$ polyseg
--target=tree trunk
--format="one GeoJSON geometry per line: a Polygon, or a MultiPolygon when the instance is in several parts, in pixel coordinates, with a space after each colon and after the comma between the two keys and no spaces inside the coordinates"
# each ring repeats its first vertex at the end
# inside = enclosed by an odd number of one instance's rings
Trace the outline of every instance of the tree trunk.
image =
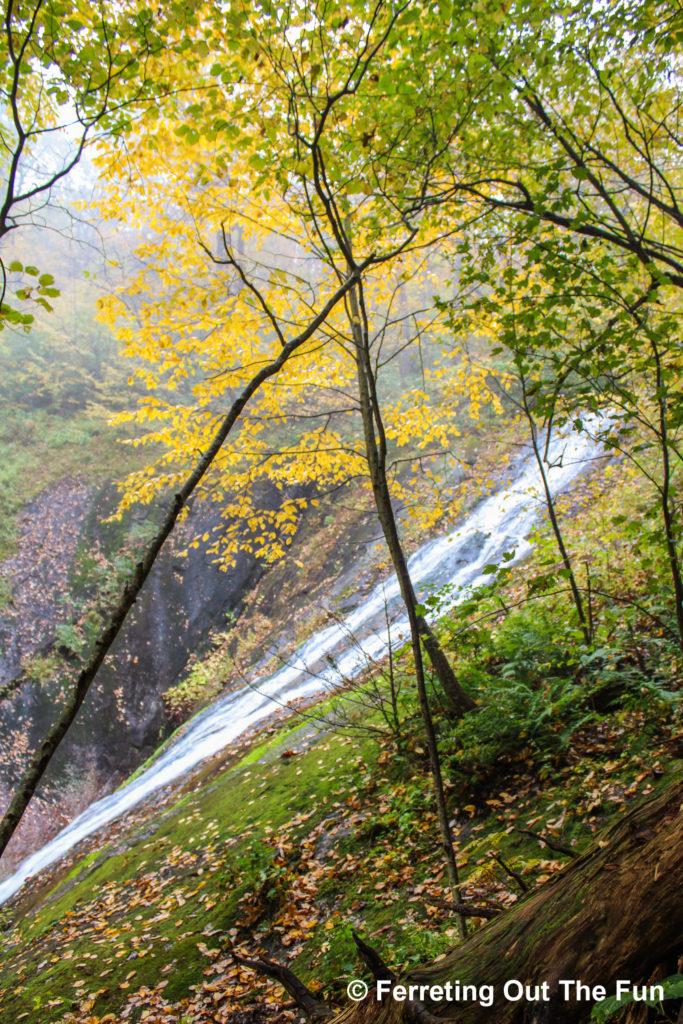
{"type": "MultiPolygon", "coordinates": [[[[436,671],[448,669],[457,692],[461,689],[437,640],[417,612],[417,601],[394,515],[386,472],[386,439],[369,351],[369,335],[363,299],[362,280],[348,292],[351,324],[354,338],[359,398],[369,470],[378,516],[389,550],[408,617],[415,668],[416,685],[427,745],[442,846],[453,902],[458,905],[461,901],[457,865],[443,782],[437,741],[427,693],[421,644],[426,631],[431,644],[431,654],[437,651],[441,659],[432,661],[436,671]]],[[[468,933],[464,915],[457,916],[460,935],[464,939],[468,933]]],[[[465,703],[457,706],[459,715],[468,709],[465,703]]],[[[472,701],[463,690],[463,700],[472,701]]]]}
{"type": "Polygon", "coordinates": [[[376,382],[369,353],[369,339],[361,281],[348,294],[351,327],[354,339],[360,406],[369,471],[377,512],[411,625],[419,635],[454,717],[459,717],[476,706],[474,701],[461,686],[439,641],[424,618],[416,612],[418,603],[408,568],[407,560],[399,534],[392,504],[386,470],[387,448],[381,409],[376,390],[376,382]]]}
{"type": "Polygon", "coordinates": [[[0,857],[6,848],[55,753],[74,720],[104,659],[121,629],[149,574],[164,543],[173,530],[181,512],[210,468],[243,410],[265,382],[277,374],[294,352],[313,336],[335,306],[355,283],[356,275],[352,274],[347,281],[342,282],[332,297],[306,328],[288,342],[284,342],[277,356],[262,366],[234,401],[213,438],[169,506],[160,526],[131,573],[115,606],[109,611],[107,623],[97,640],[69,695],[43,741],[32,757],[24,774],[0,823],[0,857]]]}
{"type": "MultiPolygon", "coordinates": [[[[584,611],[581,595],[575,577],[572,564],[557,517],[554,500],[547,476],[543,454],[539,448],[536,424],[528,400],[525,375],[520,370],[520,379],[522,386],[522,405],[529,427],[533,451],[542,481],[549,518],[554,535],[568,579],[573,601],[586,646],[590,647],[592,640],[591,631],[588,625],[584,611]]],[[[548,441],[550,437],[551,425],[549,420],[546,425],[548,441]]]]}
{"type": "Polygon", "coordinates": [[[608,829],[586,853],[572,861],[559,875],[480,930],[464,944],[452,949],[444,959],[408,973],[398,984],[432,986],[450,984],[493,985],[493,1005],[483,1007],[480,1001],[446,999],[431,1001],[427,993],[414,992],[412,1002],[395,1000],[389,995],[379,1004],[372,984],[367,998],[336,1014],[333,1024],[393,1024],[437,1018],[464,1024],[582,1024],[589,1021],[594,999],[575,1000],[575,986],[561,986],[560,981],[578,981],[587,986],[604,986],[607,995],[615,995],[618,978],[639,985],[646,984],[660,964],[669,973],[675,973],[675,960],[683,951],[683,910],[680,893],[683,840],[683,779],[679,776],[656,798],[639,804],[608,829]],[[547,983],[547,989],[515,1001],[504,998],[504,985],[513,978],[533,987],[547,983]]]}

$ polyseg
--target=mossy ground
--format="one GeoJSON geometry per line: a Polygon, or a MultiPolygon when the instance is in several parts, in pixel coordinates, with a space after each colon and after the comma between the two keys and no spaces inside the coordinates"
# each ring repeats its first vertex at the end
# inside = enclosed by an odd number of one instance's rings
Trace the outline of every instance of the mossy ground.
{"type": "MultiPolygon", "coordinates": [[[[415,708],[410,664],[405,660],[395,667],[402,676],[401,752],[392,737],[367,730],[384,725],[377,708],[354,709],[361,718],[331,729],[328,718],[346,701],[343,695],[327,702],[323,727],[288,720],[203,767],[184,783],[113,825],[2,911],[0,1023],[52,1024],[144,1021],[148,1024],[236,1024],[238,1011],[256,1003],[280,1012],[283,992],[234,963],[230,950],[249,956],[261,952],[288,963],[332,1005],[343,1000],[346,981],[358,971],[350,929],[356,928],[398,969],[434,957],[457,941],[456,922],[435,900],[447,898],[425,750],[415,708]]],[[[652,572],[643,538],[629,536],[599,556],[584,549],[584,524],[588,514],[609,516],[586,483],[584,504],[567,531],[578,560],[589,556],[594,590],[607,588],[616,564],[619,602],[594,598],[595,650],[583,652],[562,593],[542,616],[536,603],[510,615],[512,602],[527,595],[530,577],[558,560],[551,542],[541,536],[535,565],[518,566],[508,584],[480,608],[489,625],[471,628],[464,639],[461,612],[440,627],[460,644],[453,664],[477,697],[480,710],[464,725],[452,728],[435,709],[462,882],[469,901],[505,907],[519,898],[518,886],[492,852],[534,887],[560,871],[567,859],[518,829],[540,832],[579,851],[591,842],[599,828],[670,778],[676,748],[674,694],[681,673],[680,650],[650,616],[622,602],[646,578],[653,592],[668,593],[661,571],[652,572]],[[512,696],[521,685],[526,689],[517,703],[512,696]]],[[[622,509],[632,499],[621,488],[622,509]]]]}
{"type": "MultiPolygon", "coordinates": [[[[179,789],[115,825],[46,883],[35,885],[4,913],[6,930],[0,938],[2,973],[0,1020],[44,1024],[71,1021],[222,1022],[255,1000],[266,1006],[281,1006],[282,993],[233,962],[230,948],[249,956],[261,951],[289,964],[331,1003],[342,1002],[345,983],[358,972],[350,929],[370,937],[388,961],[400,967],[431,958],[458,940],[454,920],[430,900],[447,897],[426,764],[418,730],[408,728],[400,758],[388,738],[380,741],[351,722],[337,731],[289,721],[272,727],[245,747],[205,767],[179,789]]],[[[542,769],[524,757],[500,764],[496,782],[478,803],[466,803],[465,790],[448,782],[459,863],[468,899],[506,905],[518,899],[515,884],[491,856],[492,849],[533,887],[560,869],[567,859],[517,831],[522,827],[545,833],[579,850],[591,841],[596,829],[671,774],[666,728],[638,709],[607,718],[576,733],[571,754],[542,769]]]]}

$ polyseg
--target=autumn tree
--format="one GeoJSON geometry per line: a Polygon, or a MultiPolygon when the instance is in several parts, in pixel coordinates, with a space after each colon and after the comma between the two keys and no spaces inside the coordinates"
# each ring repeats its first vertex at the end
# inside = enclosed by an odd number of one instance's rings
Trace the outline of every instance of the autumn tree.
{"type": "MultiPolygon", "coordinates": [[[[147,76],[144,58],[153,55],[153,41],[167,65],[176,51],[184,53],[193,11],[168,11],[169,21],[155,21],[147,8],[80,8],[75,11],[41,1],[18,9],[9,4],[5,24],[10,73],[6,90],[13,119],[4,143],[9,159],[2,233],[14,230],[37,213],[31,202],[49,201],[54,185],[75,167],[87,142],[99,126],[99,142],[130,129],[130,112],[149,113],[149,90],[155,82],[156,93],[172,91],[157,78],[147,76]],[[58,169],[22,186],[21,170],[39,143],[54,131],[66,131],[75,126],[78,133],[75,148],[58,169]],[[120,95],[117,91],[120,82],[129,88],[120,95]],[[58,118],[67,106],[67,120],[58,118]],[[65,14],[74,14],[64,26],[65,14]]],[[[247,404],[317,332],[355,279],[353,275],[340,284],[335,282],[315,313],[304,308],[301,323],[287,325],[287,334],[271,340],[249,334],[251,310],[246,313],[247,334],[254,344],[241,350],[246,362],[236,368],[228,383],[228,406],[209,418],[209,428],[190,452],[181,471],[165,481],[172,495],[157,530],[124,584],[120,597],[106,614],[103,630],[80,669],[73,688],[40,747],[32,757],[0,824],[0,854],[5,849],[52,757],[79,710],[97,672],[125,620],[164,543],[200,482],[213,464],[247,404]]],[[[20,288],[16,297],[46,305],[52,281],[43,276],[36,289],[20,288]]],[[[3,312],[10,323],[28,328],[32,317],[4,305],[3,312]]],[[[39,276],[34,265],[10,268],[12,273],[39,276]]],[[[182,66],[187,72],[192,54],[185,54],[182,66]]],[[[182,89],[182,83],[175,79],[174,91],[182,89]]]]}
{"type": "Polygon", "coordinates": [[[681,23],[676,6],[624,2],[604,10],[599,6],[553,5],[552,10],[522,2],[495,14],[496,4],[459,11],[451,61],[463,86],[455,108],[469,110],[453,148],[450,170],[454,217],[461,202],[483,216],[477,231],[464,239],[458,253],[459,287],[477,290],[476,300],[462,304],[469,331],[473,323],[497,321],[498,340],[530,377],[556,381],[547,389],[535,387],[532,404],[540,413],[558,399],[565,419],[586,425],[585,411],[601,414],[594,434],[609,448],[621,451],[651,482],[659,511],[661,534],[671,579],[678,634],[683,640],[683,585],[681,579],[681,528],[678,496],[681,363],[677,337],[682,276],[678,51],[681,23]]]}
{"type": "MultiPolygon", "coordinates": [[[[193,104],[177,113],[183,119],[164,147],[165,179],[160,182],[153,169],[160,150],[150,154],[142,139],[137,153],[139,178],[136,188],[114,186],[107,206],[113,214],[125,201],[155,212],[150,222],[158,238],[141,252],[147,267],[128,291],[128,314],[119,299],[109,304],[108,316],[124,315],[121,333],[129,353],[154,365],[145,378],[151,388],[187,385],[182,404],[151,396],[136,416],[165,423],[147,437],[169,445],[164,462],[181,461],[203,431],[209,405],[219,400],[229,383],[223,367],[228,337],[234,352],[241,326],[233,311],[243,301],[253,309],[253,322],[277,337],[301,309],[314,308],[321,282],[341,280],[358,261],[348,241],[350,232],[366,266],[363,301],[371,300],[377,313],[372,344],[379,363],[391,361],[397,348],[397,327],[408,326],[409,337],[423,339],[439,319],[430,297],[397,313],[399,301],[415,278],[434,288],[425,253],[440,237],[420,220],[429,203],[434,172],[430,160],[409,171],[425,180],[378,188],[362,159],[370,97],[378,118],[372,81],[406,31],[414,44],[417,27],[413,11],[392,11],[382,3],[355,11],[353,23],[314,12],[315,28],[297,26],[300,13],[292,5],[277,14],[255,6],[248,17],[232,13],[246,39],[238,59],[224,56],[226,69],[249,67],[249,90],[241,79],[229,108],[229,88],[219,94],[221,109],[235,113],[228,128],[209,104],[193,104]],[[324,73],[308,74],[317,50],[324,73]],[[267,208],[253,202],[254,189],[267,198],[267,208]],[[414,190],[425,192],[423,201],[415,201],[414,190]],[[356,167],[348,156],[357,150],[356,167]],[[132,323],[143,316],[141,330],[132,323]]],[[[281,554],[282,534],[292,533],[297,502],[291,499],[269,517],[252,505],[254,483],[266,473],[280,485],[310,479],[323,491],[361,473],[368,458],[364,440],[348,424],[364,407],[356,391],[358,341],[352,315],[327,321],[328,344],[290,366],[265,405],[246,416],[238,446],[223,458],[224,482],[212,493],[226,503],[227,535],[220,540],[225,551],[244,541],[237,524],[242,519],[261,530],[260,553],[281,554]],[[263,425],[278,422],[285,428],[302,420],[306,429],[280,448],[263,425]]],[[[382,430],[400,446],[446,451],[457,429],[447,410],[437,412],[426,392],[414,391],[384,404],[382,430]]],[[[419,626],[454,709],[470,706],[424,619],[419,626]]],[[[399,160],[412,144],[398,125],[398,98],[390,96],[386,113],[386,161],[399,160]]],[[[156,487],[151,469],[131,480],[130,497],[148,498],[156,487]]],[[[437,160],[441,144],[430,139],[431,127],[420,123],[415,132],[437,160]]],[[[394,500],[407,497],[407,489],[394,480],[394,500]]],[[[221,56],[222,35],[211,54],[221,56]]],[[[395,534],[391,559],[399,558],[395,534]]]]}
{"type": "MultiPolygon", "coordinates": [[[[447,139],[433,139],[433,121],[415,120],[413,132],[405,133],[398,118],[402,100],[391,94],[380,112],[372,83],[407,38],[412,47],[421,31],[414,12],[378,3],[329,19],[323,9],[301,13],[293,4],[276,11],[254,6],[242,28],[241,77],[232,97],[220,94],[221,110],[234,113],[228,124],[212,122],[211,104],[192,104],[164,148],[165,174],[161,182],[143,139],[136,154],[138,175],[133,195],[127,180],[125,200],[115,181],[109,207],[113,214],[122,200],[142,208],[157,237],[144,251],[145,269],[124,297],[107,304],[130,353],[152,364],[144,376],[153,393],[134,417],[162,421],[145,439],[166,445],[160,465],[181,466],[194,446],[201,445],[214,406],[232,386],[232,376],[248,363],[243,345],[283,338],[288,326],[319,307],[321,285],[354,279],[343,306],[333,310],[308,350],[297,354],[243,416],[241,428],[221,454],[210,493],[224,504],[229,545],[244,544],[243,522],[257,535],[257,553],[277,556],[296,527],[296,511],[307,499],[286,497],[281,508],[267,516],[253,504],[256,483],[265,475],[281,485],[311,479],[320,492],[366,471],[409,619],[418,691],[431,761],[442,839],[454,898],[459,901],[456,866],[423,665],[423,644],[454,715],[474,707],[419,607],[393,507],[402,485],[390,479],[390,441],[426,450],[448,447],[455,426],[449,413],[431,408],[427,392],[419,393],[420,414],[411,416],[411,394],[389,403],[380,398],[379,369],[397,348],[396,327],[412,322],[407,338],[420,342],[441,316],[432,301],[397,314],[397,297],[419,273],[434,280],[425,264],[443,233],[426,215],[436,186],[435,167],[447,139]],[[391,168],[392,179],[379,184],[363,153],[370,117],[381,123],[380,164],[391,168]],[[181,391],[182,402],[154,395],[158,385],[181,391]],[[422,145],[426,159],[401,166],[416,144],[422,145]],[[279,439],[263,429],[267,422],[281,426],[279,439]],[[291,428],[301,419],[303,427],[290,442],[291,428]]],[[[132,478],[126,502],[150,498],[169,476],[151,467],[132,478]]],[[[212,50],[213,59],[224,52],[224,34],[212,50]]]]}

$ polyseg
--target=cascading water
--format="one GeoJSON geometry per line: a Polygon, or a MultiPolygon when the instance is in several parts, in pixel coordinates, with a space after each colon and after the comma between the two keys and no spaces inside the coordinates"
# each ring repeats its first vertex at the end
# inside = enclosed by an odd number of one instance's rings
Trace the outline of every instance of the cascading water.
{"type": "MultiPolygon", "coordinates": [[[[398,583],[395,576],[377,586],[344,620],[322,629],[300,648],[286,666],[266,678],[258,679],[217,701],[191,721],[153,765],[116,792],[94,803],[41,849],[26,859],[12,875],[0,883],[0,903],[6,901],[30,878],[59,859],[85,837],[120,816],[215,753],[269,715],[275,705],[329,690],[362,671],[370,659],[381,659],[394,644],[399,645],[408,633],[407,619],[401,617],[388,628],[387,616],[401,604],[398,583]]],[[[408,569],[419,593],[426,587],[449,587],[453,605],[464,598],[468,590],[485,582],[484,566],[498,560],[504,552],[514,551],[514,561],[522,559],[530,549],[527,536],[543,502],[539,474],[535,460],[525,462],[514,482],[481,502],[463,524],[447,535],[427,543],[411,557],[408,569]]],[[[555,437],[549,447],[547,475],[554,495],[566,488],[596,453],[596,445],[584,434],[555,437]]]]}

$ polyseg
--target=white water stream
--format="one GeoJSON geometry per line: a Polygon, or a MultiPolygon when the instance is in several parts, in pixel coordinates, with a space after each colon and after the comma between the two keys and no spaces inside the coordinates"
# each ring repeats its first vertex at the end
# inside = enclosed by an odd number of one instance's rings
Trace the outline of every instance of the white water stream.
{"type": "MultiPolygon", "coordinates": [[[[27,858],[13,874],[0,883],[0,904],[9,898],[30,878],[59,859],[84,838],[120,816],[215,753],[271,714],[275,706],[334,688],[366,667],[369,659],[380,659],[388,652],[389,644],[398,646],[409,633],[407,620],[401,615],[387,631],[386,612],[396,612],[401,600],[395,576],[379,585],[341,621],[321,630],[300,648],[284,668],[265,678],[260,678],[222,698],[194,718],[152,765],[117,791],[91,805],[42,848],[27,858]]],[[[515,552],[514,562],[524,557],[530,548],[527,536],[543,504],[540,475],[534,459],[524,462],[514,482],[481,502],[463,524],[447,535],[428,542],[411,557],[408,567],[417,590],[423,593],[425,586],[452,586],[451,604],[463,600],[470,588],[483,584],[489,577],[481,572],[487,564],[497,561],[504,552],[515,552]]],[[[548,478],[555,495],[567,487],[596,453],[596,444],[584,435],[556,436],[550,446],[548,478]]]]}

